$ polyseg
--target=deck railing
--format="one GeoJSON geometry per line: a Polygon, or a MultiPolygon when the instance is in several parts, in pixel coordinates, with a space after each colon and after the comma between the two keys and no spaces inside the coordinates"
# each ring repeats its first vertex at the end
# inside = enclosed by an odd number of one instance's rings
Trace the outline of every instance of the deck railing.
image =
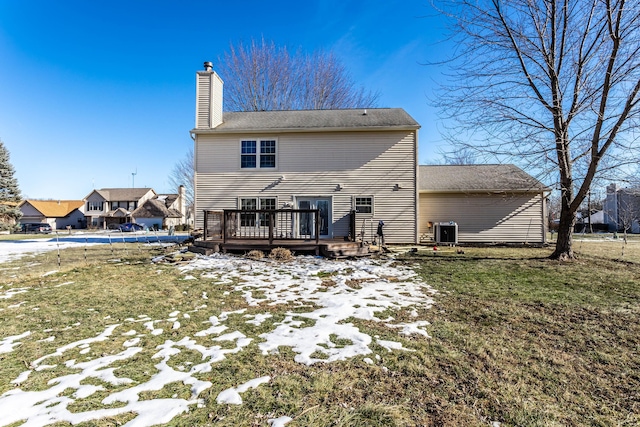
{"type": "Polygon", "coordinates": [[[204,211],[204,240],[222,240],[224,244],[231,240],[268,240],[271,245],[274,240],[315,240],[316,245],[319,241],[320,229],[320,220],[319,209],[283,209],[279,210],[242,210],[204,211]]]}

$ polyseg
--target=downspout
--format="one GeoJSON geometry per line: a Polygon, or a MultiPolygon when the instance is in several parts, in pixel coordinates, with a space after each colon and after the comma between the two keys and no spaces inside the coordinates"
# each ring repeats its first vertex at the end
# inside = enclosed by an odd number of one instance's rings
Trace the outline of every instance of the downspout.
{"type": "Polygon", "coordinates": [[[194,157],[193,186],[193,198],[194,196],[192,212],[188,206],[185,210],[186,210],[185,214],[187,223],[195,229],[196,227],[197,212],[196,201],[197,197],[196,196],[196,189],[197,185],[196,180],[195,161],[197,149],[196,148],[196,136],[195,132],[191,131],[190,130],[189,134],[194,143],[194,148],[193,153],[194,157]]]}

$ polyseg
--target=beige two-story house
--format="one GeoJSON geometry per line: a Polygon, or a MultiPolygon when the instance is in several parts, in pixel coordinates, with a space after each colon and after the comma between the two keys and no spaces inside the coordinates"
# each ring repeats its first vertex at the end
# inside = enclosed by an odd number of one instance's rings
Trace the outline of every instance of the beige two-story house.
{"type": "MultiPolygon", "coordinates": [[[[319,211],[319,238],[342,238],[350,235],[350,214],[357,211],[356,222],[358,233],[364,231],[370,239],[379,221],[384,221],[386,243],[417,243],[418,235],[417,203],[418,199],[417,172],[418,123],[401,108],[244,112],[223,112],[223,80],[206,64],[206,69],[196,74],[196,124],[191,133],[195,146],[195,202],[196,228],[203,227],[205,211],[232,209],[315,209],[319,211]]],[[[245,227],[255,224],[250,218],[242,218],[245,227]]],[[[291,230],[294,234],[303,230],[291,230]]]]}
{"type": "Polygon", "coordinates": [[[157,196],[154,190],[150,188],[107,188],[105,189],[94,190],[84,198],[85,202],[85,213],[87,226],[100,229],[115,228],[120,224],[130,222],[134,222],[132,216],[132,212],[147,201],[157,196]]]}

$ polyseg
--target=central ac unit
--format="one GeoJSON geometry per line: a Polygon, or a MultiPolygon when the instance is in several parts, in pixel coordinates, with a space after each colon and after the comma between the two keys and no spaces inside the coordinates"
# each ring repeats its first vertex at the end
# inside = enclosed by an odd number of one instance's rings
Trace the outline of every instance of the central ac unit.
{"type": "Polygon", "coordinates": [[[453,222],[442,222],[440,223],[435,223],[433,227],[434,227],[434,239],[436,243],[457,244],[458,242],[458,227],[457,223],[453,222]]]}

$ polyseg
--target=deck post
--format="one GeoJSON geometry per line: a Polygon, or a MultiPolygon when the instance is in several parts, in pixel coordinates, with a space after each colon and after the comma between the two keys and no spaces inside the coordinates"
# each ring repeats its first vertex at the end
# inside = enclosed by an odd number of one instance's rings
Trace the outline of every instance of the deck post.
{"type": "Polygon", "coordinates": [[[227,216],[227,212],[225,211],[223,211],[222,220],[223,240],[223,244],[226,244],[227,242],[227,228],[226,224],[227,222],[226,220],[227,216]]]}
{"type": "Polygon", "coordinates": [[[269,243],[270,247],[273,243],[274,237],[274,235],[275,212],[271,211],[267,213],[269,220],[269,243]]]}
{"type": "Polygon", "coordinates": [[[350,213],[350,241],[356,241],[356,210],[351,210],[350,213]]]}
{"type": "Polygon", "coordinates": [[[205,242],[207,240],[208,222],[208,211],[206,210],[204,210],[204,227],[203,238],[205,242]]]}

